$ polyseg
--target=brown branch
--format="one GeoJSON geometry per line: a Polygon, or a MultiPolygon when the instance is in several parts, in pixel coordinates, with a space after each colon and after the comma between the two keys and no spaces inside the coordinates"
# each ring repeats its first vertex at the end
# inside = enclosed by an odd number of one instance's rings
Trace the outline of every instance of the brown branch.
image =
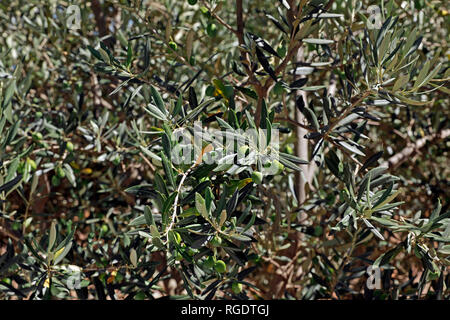
{"type": "Polygon", "coordinates": [[[236,7],[237,27],[237,34],[239,41],[240,45],[244,43],[243,30],[244,30],[243,11],[242,0],[236,0],[236,7]]]}
{"type": "Polygon", "coordinates": [[[450,129],[446,129],[436,133],[424,137],[418,140],[414,143],[410,143],[400,152],[396,154],[391,157],[381,165],[387,167],[392,168],[396,168],[402,163],[409,159],[412,154],[416,151],[424,147],[428,143],[444,139],[450,136],[450,129]]]}

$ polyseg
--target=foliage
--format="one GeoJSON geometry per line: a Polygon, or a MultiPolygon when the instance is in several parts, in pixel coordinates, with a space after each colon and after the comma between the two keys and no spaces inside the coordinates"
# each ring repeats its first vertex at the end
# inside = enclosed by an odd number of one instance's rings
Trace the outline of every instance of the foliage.
{"type": "Polygon", "coordinates": [[[448,81],[450,74],[447,40],[448,14],[440,1],[266,1],[75,1],[69,3],[13,1],[1,2],[0,77],[0,298],[11,299],[145,299],[169,295],[175,298],[224,299],[352,299],[448,299],[450,239],[448,176],[448,81]],[[381,268],[382,287],[374,289],[367,286],[369,266],[381,268]],[[68,25],[67,6],[79,7],[82,23],[75,30],[68,25]],[[201,130],[204,143],[193,147],[179,139],[180,132],[193,136],[201,130]],[[230,132],[248,147],[234,143],[217,145],[217,138],[230,132]],[[379,27],[374,29],[369,5],[380,5],[379,27]],[[178,162],[174,154],[187,149],[190,161],[178,162]],[[257,133],[254,141],[240,131],[250,129],[257,133]],[[277,149],[270,143],[279,136],[277,149]]]}

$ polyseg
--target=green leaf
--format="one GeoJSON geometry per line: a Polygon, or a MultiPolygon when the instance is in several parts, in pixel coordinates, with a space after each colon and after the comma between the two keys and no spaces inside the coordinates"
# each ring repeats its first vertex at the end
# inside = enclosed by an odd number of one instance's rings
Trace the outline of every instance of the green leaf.
{"type": "Polygon", "coordinates": [[[50,252],[52,249],[55,243],[56,239],[56,222],[54,221],[52,221],[50,229],[49,240],[48,247],[47,251],[50,252]]]}
{"type": "Polygon", "coordinates": [[[334,43],[334,40],[326,39],[308,38],[307,39],[303,39],[303,42],[313,44],[320,44],[318,45],[330,44],[334,43]]]}
{"type": "Polygon", "coordinates": [[[207,210],[204,198],[198,193],[196,193],[195,196],[195,206],[197,210],[204,218],[208,218],[209,217],[208,210],[207,210]]]}
{"type": "Polygon", "coordinates": [[[157,90],[152,86],[150,86],[151,93],[153,98],[153,100],[158,109],[160,110],[162,114],[166,114],[166,111],[163,100],[161,96],[157,90]]]}

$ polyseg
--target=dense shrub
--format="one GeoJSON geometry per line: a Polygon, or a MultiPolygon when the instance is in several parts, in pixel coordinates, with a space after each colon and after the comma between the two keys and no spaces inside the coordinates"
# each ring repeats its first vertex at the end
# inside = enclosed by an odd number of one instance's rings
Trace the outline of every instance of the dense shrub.
{"type": "Polygon", "coordinates": [[[145,299],[166,296],[201,299],[324,299],[448,299],[450,231],[448,151],[449,80],[448,14],[442,1],[405,1],[307,0],[165,1],[33,1],[13,0],[0,2],[0,214],[0,298],[6,299],[145,299]]]}

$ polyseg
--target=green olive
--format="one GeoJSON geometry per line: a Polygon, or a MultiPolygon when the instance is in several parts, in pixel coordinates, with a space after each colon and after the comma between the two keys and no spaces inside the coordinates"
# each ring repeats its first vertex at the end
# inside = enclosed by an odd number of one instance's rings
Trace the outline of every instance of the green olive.
{"type": "Polygon", "coordinates": [[[222,239],[220,237],[216,236],[210,241],[211,245],[212,245],[217,247],[221,245],[222,243],[222,239]]]}
{"type": "Polygon", "coordinates": [[[32,135],[33,140],[38,141],[43,139],[43,137],[42,133],[38,132],[34,133],[32,135]]]}
{"type": "Polygon", "coordinates": [[[213,37],[215,37],[217,34],[217,25],[214,23],[209,23],[207,26],[206,31],[208,35],[208,36],[213,37]]]}
{"type": "Polygon", "coordinates": [[[242,284],[238,282],[233,282],[232,287],[232,291],[236,294],[238,294],[242,292],[242,288],[243,288],[242,284]]]}
{"type": "Polygon", "coordinates": [[[205,267],[209,269],[213,268],[215,264],[215,259],[211,256],[210,256],[205,260],[204,265],[205,267]]]}
{"type": "Polygon", "coordinates": [[[174,255],[176,260],[178,261],[182,261],[183,260],[183,256],[180,252],[176,251],[174,255]]]}
{"type": "Polygon", "coordinates": [[[57,167],[56,169],[56,173],[59,178],[63,178],[67,175],[66,174],[62,167],[57,167]]]}
{"type": "Polygon", "coordinates": [[[120,156],[117,155],[117,156],[113,158],[112,163],[117,166],[118,164],[119,166],[121,159],[120,160],[120,156]]]}
{"type": "Polygon", "coordinates": [[[22,162],[20,163],[19,164],[17,169],[17,173],[22,174],[24,173],[25,165],[25,164],[26,163],[22,162]]]}
{"type": "Polygon", "coordinates": [[[285,90],[282,85],[278,82],[277,82],[274,87],[273,90],[276,95],[281,95],[285,90]]]}
{"type": "Polygon", "coordinates": [[[36,162],[33,160],[29,158],[27,158],[27,166],[28,164],[31,170],[29,171],[33,170],[36,170],[37,168],[36,162]]]}
{"type": "Polygon", "coordinates": [[[69,152],[73,152],[74,148],[74,147],[73,143],[69,141],[69,142],[66,143],[66,148],[69,152]]]}
{"type": "Polygon", "coordinates": [[[257,171],[253,171],[252,176],[251,176],[254,183],[258,184],[258,185],[262,183],[263,178],[263,174],[261,172],[257,171]]]}
{"type": "Polygon", "coordinates": [[[222,260],[218,260],[214,265],[215,270],[220,273],[222,273],[226,272],[226,265],[224,261],[222,260]]]}
{"type": "Polygon", "coordinates": [[[52,185],[56,187],[60,185],[60,179],[55,175],[53,175],[51,181],[52,185]]]}
{"type": "Polygon", "coordinates": [[[170,41],[169,43],[169,47],[173,50],[176,51],[177,49],[177,45],[174,41],[170,41]]]}
{"type": "Polygon", "coordinates": [[[191,5],[195,5],[197,2],[197,0],[188,0],[188,3],[191,5]]]}

